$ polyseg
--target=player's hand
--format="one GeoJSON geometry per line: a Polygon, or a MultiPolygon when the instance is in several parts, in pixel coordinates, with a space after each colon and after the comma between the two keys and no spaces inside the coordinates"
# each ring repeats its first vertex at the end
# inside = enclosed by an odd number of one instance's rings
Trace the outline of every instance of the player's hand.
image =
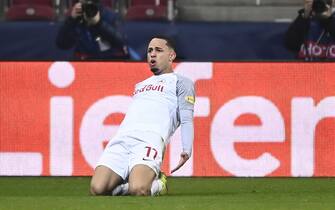
{"type": "Polygon", "coordinates": [[[182,167],[186,162],[189,158],[189,155],[187,153],[183,152],[182,152],[180,156],[180,160],[178,165],[172,170],[171,169],[171,174],[173,173],[182,167]]]}
{"type": "Polygon", "coordinates": [[[313,0],[304,0],[304,18],[309,18],[311,14],[312,10],[313,0]]]}

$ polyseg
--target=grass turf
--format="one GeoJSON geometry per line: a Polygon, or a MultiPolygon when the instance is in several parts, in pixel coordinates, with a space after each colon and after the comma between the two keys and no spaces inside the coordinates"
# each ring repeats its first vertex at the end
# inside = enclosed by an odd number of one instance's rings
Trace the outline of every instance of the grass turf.
{"type": "Polygon", "coordinates": [[[60,209],[65,210],[96,210],[100,209],[107,210],[121,209],[128,210],[183,210],[216,210],[220,209],[227,210],[335,210],[335,178],[176,178],[168,177],[169,195],[160,197],[132,197],[128,196],[120,197],[112,197],[108,196],[96,197],[88,196],[89,177],[0,177],[0,210],[37,210],[41,209],[46,210],[60,209]]]}

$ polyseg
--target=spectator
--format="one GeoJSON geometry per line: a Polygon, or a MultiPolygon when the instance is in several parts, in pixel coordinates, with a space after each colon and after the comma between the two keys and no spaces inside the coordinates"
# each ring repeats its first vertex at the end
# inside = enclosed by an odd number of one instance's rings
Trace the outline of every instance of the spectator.
{"type": "Polygon", "coordinates": [[[295,21],[291,24],[286,33],[285,42],[286,47],[290,50],[296,52],[299,59],[303,59],[307,61],[319,60],[328,60],[335,59],[335,21],[333,9],[334,1],[332,0],[304,0],[304,9],[299,10],[299,14],[295,21]]]}
{"type": "Polygon", "coordinates": [[[58,33],[56,43],[59,48],[67,50],[74,48],[74,59],[84,60],[91,59],[129,59],[128,47],[125,43],[124,35],[117,29],[117,23],[118,17],[114,12],[100,4],[99,0],[79,0],[73,7],[69,16],[61,27],[58,33]]]}

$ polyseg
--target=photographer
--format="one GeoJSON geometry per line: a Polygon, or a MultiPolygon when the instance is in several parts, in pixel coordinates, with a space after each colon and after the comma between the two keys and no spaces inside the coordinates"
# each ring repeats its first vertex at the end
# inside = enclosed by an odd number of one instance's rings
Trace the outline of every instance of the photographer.
{"type": "Polygon", "coordinates": [[[288,49],[296,52],[299,59],[303,59],[307,61],[322,60],[330,60],[335,59],[335,19],[333,11],[334,0],[304,0],[304,9],[299,10],[299,14],[295,21],[291,24],[286,33],[285,40],[285,44],[288,49]]]}
{"type": "Polygon", "coordinates": [[[57,46],[61,49],[69,49],[74,48],[74,59],[78,60],[97,59],[128,59],[129,57],[127,46],[125,44],[124,37],[117,29],[117,15],[107,8],[103,7],[98,0],[81,0],[72,7],[71,14],[65,21],[58,33],[56,41],[57,46]]]}

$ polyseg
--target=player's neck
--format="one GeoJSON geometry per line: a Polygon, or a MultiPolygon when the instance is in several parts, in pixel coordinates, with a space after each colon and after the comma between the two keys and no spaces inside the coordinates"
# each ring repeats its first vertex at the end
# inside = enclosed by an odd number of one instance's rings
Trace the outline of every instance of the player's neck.
{"type": "Polygon", "coordinates": [[[171,73],[173,73],[172,67],[170,68],[168,68],[162,71],[159,75],[171,73]]]}

